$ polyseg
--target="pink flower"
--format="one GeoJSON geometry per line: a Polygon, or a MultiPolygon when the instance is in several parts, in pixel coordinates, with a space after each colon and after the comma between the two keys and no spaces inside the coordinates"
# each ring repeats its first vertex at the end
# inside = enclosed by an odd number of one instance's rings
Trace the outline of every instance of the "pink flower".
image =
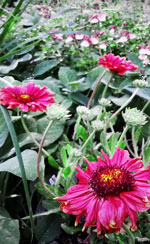
{"type": "MultiPolygon", "coordinates": [[[[52,36],[53,40],[59,40],[59,41],[63,40],[63,34],[59,33],[60,34],[53,34],[52,36]]],[[[56,29],[52,29],[48,32],[50,33],[54,33],[55,32],[56,33],[60,31],[56,29]]]]}
{"type": "Polygon", "coordinates": [[[93,34],[89,39],[90,44],[92,45],[96,45],[100,42],[99,41],[93,34]]]}
{"type": "Polygon", "coordinates": [[[46,108],[46,107],[52,105],[50,104],[55,103],[55,101],[53,97],[54,93],[50,92],[48,88],[46,86],[42,87],[38,86],[40,85],[35,85],[32,81],[25,86],[3,87],[2,87],[0,91],[0,104],[4,105],[8,105],[8,108],[12,109],[17,107],[24,112],[32,111],[36,112],[38,110],[42,112],[47,109],[46,108]]]}
{"type": "Polygon", "coordinates": [[[122,226],[125,219],[129,217],[132,225],[131,227],[133,231],[137,229],[136,221],[138,217],[137,212],[142,212],[148,210],[150,207],[150,185],[148,182],[150,179],[150,166],[144,170],[144,166],[139,157],[131,159],[127,150],[117,148],[111,160],[102,150],[103,159],[99,156],[97,162],[89,162],[86,158],[84,159],[88,166],[84,172],[80,167],[76,167],[77,172],[77,177],[79,181],[77,185],[70,187],[65,195],[60,197],[57,197],[56,200],[62,202],[60,208],[64,213],[69,214],[77,215],[75,225],[78,224],[82,215],[86,216],[85,222],[83,230],[89,226],[97,226],[97,235],[99,236],[102,231],[107,232],[118,232],[122,226]]]}
{"type": "Polygon", "coordinates": [[[124,57],[120,58],[120,56],[116,56],[113,54],[108,54],[103,56],[105,57],[103,58],[100,57],[99,60],[98,64],[109,69],[111,72],[116,73],[120,75],[122,75],[126,72],[132,70],[137,70],[138,66],[134,64],[130,61],[125,61],[126,58],[124,57]]]}

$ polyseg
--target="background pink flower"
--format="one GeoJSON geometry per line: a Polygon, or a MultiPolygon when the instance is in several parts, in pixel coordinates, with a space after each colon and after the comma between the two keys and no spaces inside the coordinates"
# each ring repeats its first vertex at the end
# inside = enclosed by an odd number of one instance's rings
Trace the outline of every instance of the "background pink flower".
{"type": "Polygon", "coordinates": [[[116,73],[120,75],[122,75],[126,72],[132,70],[137,70],[138,66],[134,64],[130,61],[125,61],[126,58],[124,57],[121,58],[120,56],[116,56],[113,54],[108,54],[103,56],[105,57],[103,58],[100,57],[99,60],[98,64],[109,69],[111,72],[116,73]]]}
{"type": "Polygon", "coordinates": [[[34,112],[38,110],[44,112],[42,111],[46,110],[46,107],[52,105],[50,104],[55,103],[55,101],[53,97],[54,93],[50,92],[50,91],[46,86],[42,87],[38,86],[40,85],[35,85],[32,81],[25,86],[4,87],[1,88],[0,93],[0,104],[4,105],[8,105],[8,108],[12,109],[17,107],[24,112],[33,111],[35,111],[34,112]]]}
{"type": "Polygon", "coordinates": [[[84,172],[80,167],[75,168],[78,171],[77,176],[79,183],[69,188],[66,194],[63,196],[55,198],[58,201],[63,202],[60,208],[64,213],[69,214],[77,215],[75,225],[78,224],[82,215],[86,216],[85,222],[83,230],[91,225],[97,226],[97,231],[98,237],[101,233],[101,231],[110,232],[114,231],[119,232],[126,217],[130,218],[132,225],[132,230],[136,229],[137,212],[143,212],[150,208],[150,184],[146,181],[150,180],[150,166],[145,170],[140,158],[130,158],[128,151],[118,148],[117,148],[111,160],[102,150],[103,159],[99,156],[97,162],[89,162],[85,157],[85,161],[88,166],[84,172]]]}

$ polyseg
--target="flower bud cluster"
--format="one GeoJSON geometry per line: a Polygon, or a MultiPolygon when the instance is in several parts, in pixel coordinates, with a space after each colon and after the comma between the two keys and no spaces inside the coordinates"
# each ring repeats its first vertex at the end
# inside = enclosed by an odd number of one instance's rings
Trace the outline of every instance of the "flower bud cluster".
{"type": "Polygon", "coordinates": [[[134,126],[141,126],[147,123],[146,119],[146,115],[144,115],[144,113],[136,108],[131,108],[133,109],[127,108],[126,109],[124,113],[122,113],[122,117],[123,116],[125,123],[126,121],[127,125],[134,126]]]}
{"type": "Polygon", "coordinates": [[[68,118],[72,115],[69,114],[69,110],[66,109],[63,105],[59,104],[55,104],[57,103],[53,104],[52,105],[52,106],[47,108],[47,117],[51,120],[65,120],[70,119],[68,118]]]}
{"type": "Polygon", "coordinates": [[[149,86],[147,81],[145,80],[144,80],[137,79],[133,81],[133,85],[136,87],[143,88],[145,88],[149,86]]]}

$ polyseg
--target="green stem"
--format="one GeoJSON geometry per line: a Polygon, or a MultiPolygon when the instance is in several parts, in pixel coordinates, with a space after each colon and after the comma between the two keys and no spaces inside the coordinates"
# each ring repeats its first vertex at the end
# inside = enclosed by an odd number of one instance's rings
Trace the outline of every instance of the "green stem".
{"type": "MultiPolygon", "coordinates": [[[[137,93],[139,89],[140,88],[136,88],[132,95],[131,96],[118,110],[113,114],[112,115],[110,118],[111,121],[116,115],[117,115],[130,103],[137,93]]],[[[109,121],[108,122],[109,124],[109,121]]]]}
{"type": "Polygon", "coordinates": [[[108,84],[106,84],[102,94],[102,98],[104,98],[107,90],[110,82],[112,78],[112,74],[110,78],[107,83],[108,84]]]}
{"type": "Polygon", "coordinates": [[[40,167],[41,156],[42,150],[44,143],[47,133],[53,122],[51,119],[45,131],[44,130],[44,134],[43,134],[41,142],[39,148],[37,160],[37,174],[42,186],[45,190],[47,192],[51,194],[51,191],[47,188],[45,183],[41,176],[40,167]]]}
{"type": "Polygon", "coordinates": [[[74,140],[79,126],[82,116],[81,114],[80,114],[77,119],[74,130],[73,139],[74,140]]]}
{"type": "Polygon", "coordinates": [[[60,168],[59,172],[58,173],[55,185],[55,193],[57,197],[59,194],[58,188],[61,181],[61,179],[63,168],[60,168]]]}
{"type": "MultiPolygon", "coordinates": [[[[24,120],[23,111],[21,114],[21,120],[23,127],[25,131],[29,136],[38,148],[40,147],[40,145],[37,141],[32,135],[30,131],[29,131],[27,126],[26,125],[25,121],[24,120]]],[[[42,153],[43,151],[44,155],[48,157],[49,155],[49,154],[43,147],[42,149],[42,153]]]]}
{"type": "Polygon", "coordinates": [[[138,157],[137,146],[135,142],[135,136],[134,138],[135,132],[135,128],[133,125],[132,130],[132,143],[135,155],[135,157],[138,157]]]}
{"type": "Polygon", "coordinates": [[[81,153],[89,141],[93,136],[95,134],[95,130],[92,131],[92,132],[85,142],[82,146],[80,150],[81,150],[81,153]]]}
{"type": "Polygon", "coordinates": [[[106,73],[107,71],[107,69],[105,69],[102,74],[102,76],[101,74],[98,78],[98,80],[96,84],[92,93],[88,103],[88,108],[90,108],[92,100],[95,94],[99,84],[106,73]]]}
{"type": "Polygon", "coordinates": [[[121,136],[120,137],[119,141],[118,141],[117,145],[118,147],[120,143],[124,137],[129,127],[127,124],[124,128],[124,129],[121,136]]]}
{"type": "Polygon", "coordinates": [[[25,170],[21,153],[19,146],[18,140],[16,134],[14,127],[9,114],[7,110],[1,105],[0,106],[1,110],[5,119],[7,126],[9,130],[14,147],[15,147],[16,155],[18,159],[20,169],[22,177],[22,179],[24,187],[26,199],[29,213],[30,217],[30,221],[32,230],[32,235],[33,237],[34,228],[34,224],[32,216],[32,210],[30,196],[27,181],[26,174],[25,170]]]}
{"type": "Polygon", "coordinates": [[[134,236],[131,231],[130,231],[126,225],[126,224],[123,223],[123,227],[124,229],[127,233],[130,239],[130,240],[129,244],[135,244],[135,240],[134,236]]]}
{"type": "Polygon", "coordinates": [[[144,112],[150,103],[150,100],[148,100],[148,101],[145,105],[142,110],[142,112],[144,112]]]}

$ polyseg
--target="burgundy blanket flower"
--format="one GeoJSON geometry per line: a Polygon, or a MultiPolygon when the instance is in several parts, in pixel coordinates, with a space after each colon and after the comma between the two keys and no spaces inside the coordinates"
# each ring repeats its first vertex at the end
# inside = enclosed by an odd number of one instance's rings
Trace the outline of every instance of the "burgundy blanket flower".
{"type": "Polygon", "coordinates": [[[4,105],[8,105],[8,108],[12,109],[17,107],[24,112],[33,111],[35,111],[34,112],[38,110],[43,112],[46,108],[47,106],[53,104],[51,103],[55,103],[55,101],[53,97],[54,93],[50,92],[48,88],[46,86],[42,87],[38,86],[40,85],[35,85],[32,81],[25,86],[3,87],[2,87],[0,91],[0,104],[4,105]]]}
{"type": "Polygon", "coordinates": [[[77,215],[75,225],[78,224],[82,215],[86,215],[86,218],[83,230],[89,226],[97,225],[97,231],[98,237],[101,233],[101,231],[108,232],[113,232],[111,231],[119,232],[126,217],[130,218],[132,225],[132,230],[136,229],[137,212],[143,212],[150,208],[150,184],[146,181],[150,180],[150,165],[146,170],[139,157],[131,159],[127,150],[117,148],[111,160],[102,150],[103,159],[99,156],[97,162],[89,162],[85,157],[85,161],[88,166],[84,172],[80,167],[76,167],[77,172],[77,177],[79,180],[78,184],[70,187],[65,195],[55,199],[58,201],[63,202],[60,208],[64,213],[69,214],[77,215]]]}
{"type": "Polygon", "coordinates": [[[124,57],[121,58],[120,56],[116,56],[113,54],[108,54],[103,56],[105,57],[103,58],[100,57],[99,60],[98,64],[109,69],[111,72],[116,73],[120,75],[122,75],[126,72],[132,70],[137,70],[138,66],[134,64],[130,61],[125,61],[126,58],[124,57]]]}

